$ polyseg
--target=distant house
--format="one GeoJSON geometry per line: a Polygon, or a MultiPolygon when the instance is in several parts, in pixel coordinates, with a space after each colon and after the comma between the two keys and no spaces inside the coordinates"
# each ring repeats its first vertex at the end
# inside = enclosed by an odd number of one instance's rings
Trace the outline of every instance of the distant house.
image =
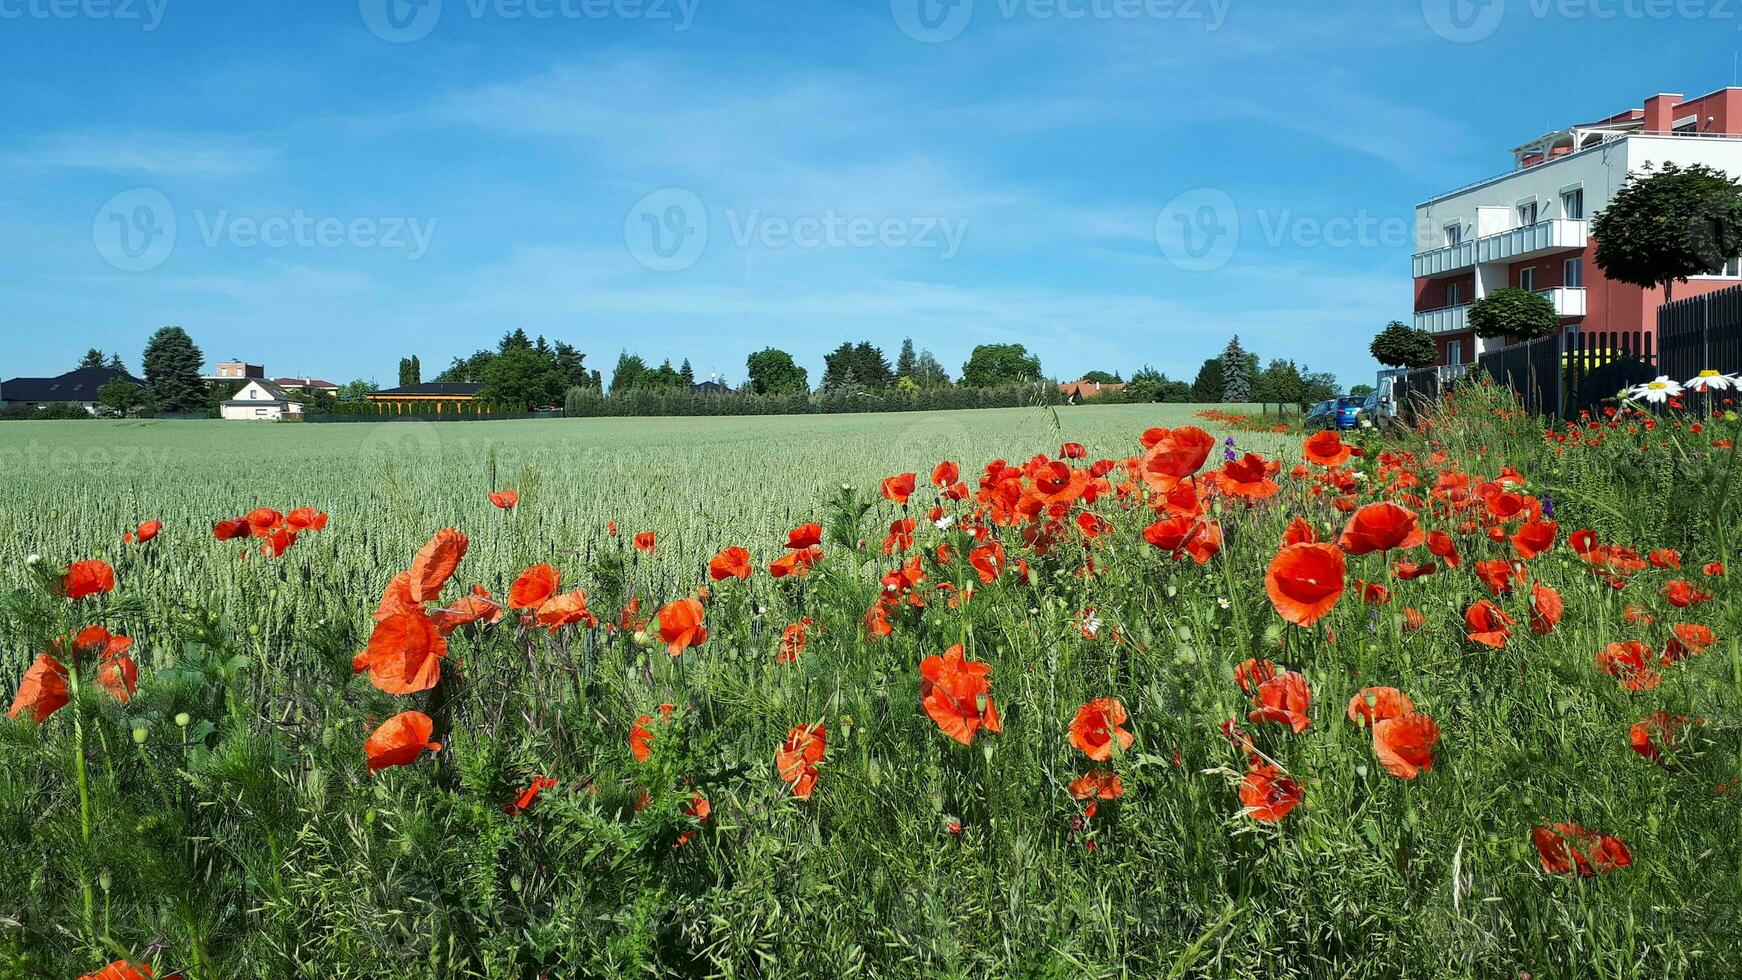
{"type": "Polygon", "coordinates": [[[1099,397],[1103,394],[1122,391],[1126,387],[1125,383],[1102,383],[1080,379],[1076,381],[1058,383],[1058,389],[1068,402],[1074,403],[1099,397]]]}
{"type": "Polygon", "coordinates": [[[265,380],[265,366],[237,361],[217,362],[213,375],[204,376],[203,380],[210,382],[229,382],[251,380],[265,380]]]}
{"type": "Polygon", "coordinates": [[[255,378],[247,382],[232,398],[221,403],[220,408],[221,417],[226,420],[266,421],[299,420],[303,417],[303,403],[289,392],[273,382],[255,378]]]}
{"type": "Polygon", "coordinates": [[[406,406],[407,411],[441,413],[444,404],[475,401],[483,386],[479,383],[457,382],[432,382],[371,392],[366,395],[367,400],[373,403],[386,403],[406,406]]]}
{"type": "Polygon", "coordinates": [[[76,404],[94,415],[97,411],[101,389],[112,381],[119,379],[143,389],[145,385],[143,381],[125,372],[105,367],[81,368],[53,378],[15,378],[0,383],[0,406],[23,406],[33,408],[42,408],[55,404],[76,404]]]}
{"type": "Polygon", "coordinates": [[[737,394],[738,392],[723,383],[712,381],[691,384],[690,391],[692,395],[722,395],[737,394]]]}
{"type": "Polygon", "coordinates": [[[325,392],[336,396],[340,390],[340,386],[332,382],[319,379],[305,378],[273,378],[272,383],[288,392],[325,392]]]}

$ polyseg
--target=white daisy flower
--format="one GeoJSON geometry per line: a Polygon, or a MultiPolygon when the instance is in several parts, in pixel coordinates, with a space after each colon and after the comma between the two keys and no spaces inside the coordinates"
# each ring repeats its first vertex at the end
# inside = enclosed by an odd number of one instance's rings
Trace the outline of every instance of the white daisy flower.
{"type": "Polygon", "coordinates": [[[1685,388],[1690,391],[1723,391],[1742,386],[1737,377],[1723,374],[1715,370],[1709,369],[1703,371],[1696,377],[1686,382],[1685,388]]]}
{"type": "Polygon", "coordinates": [[[1654,380],[1634,387],[1626,392],[1630,397],[1654,404],[1662,404],[1671,398],[1678,397],[1683,393],[1683,386],[1666,376],[1660,376],[1654,380]]]}
{"type": "Polygon", "coordinates": [[[938,530],[942,531],[946,530],[953,525],[955,518],[949,515],[945,515],[934,522],[938,530]]]}

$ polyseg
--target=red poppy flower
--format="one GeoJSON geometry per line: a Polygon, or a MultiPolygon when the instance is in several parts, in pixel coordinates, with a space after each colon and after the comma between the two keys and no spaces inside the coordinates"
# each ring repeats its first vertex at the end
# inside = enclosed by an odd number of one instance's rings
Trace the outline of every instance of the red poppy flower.
{"type": "Polygon", "coordinates": [[[1234,674],[1235,682],[1243,692],[1251,694],[1262,684],[1277,676],[1276,666],[1272,661],[1249,658],[1235,667],[1234,674]]]}
{"type": "Polygon", "coordinates": [[[1310,626],[1326,616],[1341,598],[1345,587],[1345,562],[1342,551],[1328,543],[1302,543],[1282,548],[1267,568],[1266,591],[1275,609],[1284,620],[1302,626],[1310,626]]]}
{"type": "Polygon", "coordinates": [[[1413,779],[1422,771],[1431,771],[1433,759],[1433,748],[1439,737],[1438,725],[1427,715],[1410,713],[1399,717],[1385,719],[1374,724],[1372,732],[1375,751],[1380,762],[1392,775],[1404,779],[1413,779]]]}
{"type": "Polygon", "coordinates": [[[892,522],[883,544],[883,554],[889,555],[905,551],[913,546],[913,535],[916,525],[915,518],[903,518],[892,522]]]}
{"type": "Polygon", "coordinates": [[[1395,573],[1399,579],[1408,581],[1437,573],[1437,566],[1434,562],[1418,563],[1400,560],[1394,567],[1395,573]]]}
{"type": "Polygon", "coordinates": [[[553,597],[538,607],[535,616],[537,623],[553,634],[564,627],[578,623],[589,629],[597,626],[597,618],[588,608],[585,591],[579,589],[553,597]]]}
{"type": "Polygon", "coordinates": [[[1141,466],[1146,481],[1157,480],[1163,483],[1183,479],[1196,473],[1200,470],[1217,444],[1216,439],[1204,430],[1195,426],[1185,426],[1170,430],[1143,458],[1141,466]]]}
{"type": "Polygon", "coordinates": [[[320,531],[326,528],[330,519],[328,514],[320,512],[310,506],[293,510],[284,517],[284,523],[299,531],[320,531]]]}
{"type": "Polygon", "coordinates": [[[116,583],[114,570],[108,563],[98,560],[76,561],[68,566],[61,580],[60,593],[67,598],[75,600],[113,591],[116,583]]]}
{"type": "Polygon", "coordinates": [[[1318,542],[1318,535],[1314,527],[1303,517],[1296,515],[1285,529],[1281,542],[1281,547],[1286,547],[1293,544],[1314,543],[1318,542]]]}
{"type": "Polygon", "coordinates": [[[469,546],[467,535],[453,529],[444,529],[437,532],[416,555],[410,571],[409,591],[412,602],[421,603],[436,600],[464,557],[469,546]]]}
{"type": "Polygon", "coordinates": [[[1347,462],[1353,454],[1353,447],[1344,444],[1336,431],[1327,429],[1319,431],[1306,439],[1303,448],[1304,458],[1309,462],[1319,466],[1328,468],[1340,466],[1347,462]]]}
{"type": "Polygon", "coordinates": [[[956,483],[959,478],[959,468],[956,463],[947,460],[938,463],[931,473],[931,481],[934,486],[941,488],[956,483]]]}
{"type": "Polygon", "coordinates": [[[1666,602],[1677,608],[1683,608],[1710,600],[1711,596],[1695,587],[1685,580],[1677,579],[1666,583],[1661,593],[1666,602]]]}
{"type": "Polygon", "coordinates": [[[1558,533],[1558,523],[1553,521],[1537,520],[1523,522],[1510,539],[1519,558],[1526,560],[1534,559],[1552,548],[1558,533]]]}
{"type": "Polygon", "coordinates": [[[792,663],[797,661],[808,645],[808,629],[813,623],[812,617],[804,617],[800,621],[788,625],[783,629],[776,655],[777,663],[792,663]]]}
{"type": "Polygon", "coordinates": [[[1435,530],[1427,535],[1426,546],[1430,553],[1444,560],[1448,567],[1454,569],[1459,567],[1462,560],[1455,543],[1449,534],[1441,530],[1435,530]]]}
{"type": "Polygon", "coordinates": [[[481,586],[474,585],[471,592],[448,606],[434,611],[429,616],[439,635],[446,637],[461,627],[479,622],[493,624],[499,621],[503,614],[503,607],[493,599],[492,595],[481,586]]]}
{"type": "Polygon", "coordinates": [[[1609,644],[1596,658],[1598,668],[1610,676],[1615,677],[1623,688],[1630,691],[1648,690],[1657,687],[1661,681],[1661,674],[1651,665],[1655,658],[1651,649],[1638,639],[1609,644]]]}
{"type": "Polygon", "coordinates": [[[1288,725],[1297,735],[1310,726],[1309,712],[1311,700],[1310,689],[1303,675],[1291,670],[1278,675],[1260,684],[1254,696],[1255,709],[1249,713],[1248,720],[1253,723],[1273,722],[1288,725]]]}
{"type": "Polygon", "coordinates": [[[367,648],[354,657],[353,669],[358,672],[368,670],[372,684],[386,693],[404,695],[432,689],[440,678],[440,660],[447,655],[447,641],[420,608],[392,615],[378,623],[372,633],[367,648]]]}
{"type": "MultiPolygon", "coordinates": [[[[629,738],[630,749],[637,762],[644,763],[650,759],[655,738],[651,726],[656,722],[652,716],[644,714],[637,718],[630,731],[629,738]]],[[[675,708],[674,704],[664,703],[657,707],[660,714],[659,722],[668,723],[675,708]]]]}
{"type": "Polygon", "coordinates": [[[1515,584],[1524,581],[1526,577],[1522,564],[1504,559],[1494,559],[1475,562],[1474,569],[1477,577],[1494,596],[1508,596],[1513,590],[1515,584]]]}
{"type": "Polygon", "coordinates": [[[125,542],[143,544],[154,539],[161,532],[163,525],[161,521],[149,520],[138,525],[136,529],[123,537],[125,542]]]}
{"type": "Polygon", "coordinates": [[[1511,635],[1511,627],[1516,621],[1490,600],[1484,599],[1478,601],[1466,611],[1465,620],[1468,631],[1468,640],[1497,649],[1505,646],[1511,635]]]}
{"type": "Polygon", "coordinates": [[[431,741],[433,722],[427,715],[417,711],[406,711],[394,716],[381,724],[367,740],[364,747],[368,760],[367,764],[370,771],[375,772],[388,767],[406,765],[416,761],[424,751],[439,752],[441,744],[431,741]]]}
{"type": "Polygon", "coordinates": [[[1379,583],[1371,583],[1358,579],[1355,582],[1356,588],[1361,597],[1363,604],[1371,606],[1383,606],[1389,604],[1393,597],[1389,589],[1379,583]]]}
{"type": "Polygon", "coordinates": [[[1679,570],[1682,566],[1680,553],[1673,549],[1663,548],[1651,550],[1648,554],[1648,560],[1651,565],[1660,568],[1675,569],[1679,570]]]}
{"type": "Polygon", "coordinates": [[[654,532],[644,531],[634,535],[633,544],[636,549],[651,554],[656,550],[656,537],[654,532]]]}
{"type": "Polygon", "coordinates": [[[814,545],[805,549],[789,551],[772,562],[769,567],[770,576],[780,578],[790,575],[801,578],[807,576],[812,566],[823,557],[822,549],[814,545]]]}
{"type": "Polygon", "coordinates": [[[239,518],[237,519],[222,520],[213,525],[213,534],[216,539],[222,541],[232,540],[250,535],[250,526],[245,519],[239,518]]]}
{"type": "Polygon", "coordinates": [[[709,631],[703,626],[704,612],[702,604],[694,598],[682,598],[667,604],[657,614],[660,635],[671,656],[679,656],[689,648],[704,644],[709,631]]]}
{"type": "Polygon", "coordinates": [[[1531,625],[1533,632],[1545,635],[1552,632],[1563,616],[1564,609],[1561,597],[1556,590],[1540,583],[1533,583],[1530,599],[1531,625]]]}
{"type": "Polygon", "coordinates": [[[1079,708],[1070,726],[1070,742],[1094,761],[1107,761],[1112,758],[1115,740],[1121,752],[1128,749],[1136,739],[1133,734],[1121,727],[1128,717],[1125,706],[1117,698],[1103,697],[1089,701],[1079,708]]]}
{"type": "Polygon", "coordinates": [[[982,583],[990,584],[1000,576],[1005,565],[1006,557],[1002,544],[996,540],[988,544],[972,549],[969,555],[970,564],[976,571],[982,583]]]}
{"type": "Polygon", "coordinates": [[[1631,865],[1631,854],[1625,843],[1618,838],[1593,832],[1573,823],[1557,823],[1551,827],[1537,826],[1532,831],[1532,841],[1538,851],[1540,864],[1545,873],[1590,877],[1598,873],[1607,873],[1631,865]]]}
{"type": "Polygon", "coordinates": [[[250,512],[242,518],[249,525],[251,536],[260,537],[265,537],[284,522],[284,516],[279,512],[269,507],[259,507],[250,512]]]}
{"type": "Polygon", "coordinates": [[[1629,744],[1636,753],[1651,761],[1661,763],[1664,751],[1674,751],[1687,728],[1694,723],[1689,718],[1658,710],[1645,719],[1629,727],[1629,744]]]}
{"type": "Polygon", "coordinates": [[[1357,555],[1419,546],[1425,542],[1426,534],[1421,528],[1414,512],[1391,502],[1379,502],[1360,507],[1351,517],[1338,541],[1338,545],[1348,554],[1357,555]]]}
{"type": "Polygon", "coordinates": [[[1350,699],[1346,716],[1352,724],[1372,726],[1378,722],[1404,716],[1414,712],[1413,703],[1408,696],[1395,687],[1368,687],[1350,699]]]}
{"type": "Polygon", "coordinates": [[[1711,562],[1702,566],[1702,573],[1709,577],[1722,577],[1725,573],[1724,565],[1720,562],[1711,562]]]}
{"type": "Polygon", "coordinates": [[[490,492],[489,497],[491,503],[499,509],[507,510],[516,508],[519,502],[519,493],[513,489],[496,492],[490,492]]]}
{"type": "Polygon", "coordinates": [[[1267,499],[1280,491],[1279,485],[1271,479],[1280,469],[1280,463],[1267,461],[1255,454],[1248,452],[1238,459],[1226,462],[1214,475],[1217,486],[1226,494],[1251,500],[1267,499]]]}
{"type": "Polygon", "coordinates": [[[512,802],[505,806],[505,810],[508,814],[513,815],[524,812],[531,807],[543,790],[556,787],[559,782],[555,779],[536,775],[525,790],[512,802]]]}
{"type": "Polygon", "coordinates": [[[1404,628],[1406,632],[1412,632],[1420,630],[1425,624],[1425,617],[1415,608],[1411,607],[1403,610],[1404,628]]]}
{"type": "Polygon", "coordinates": [[[1191,556],[1196,564],[1205,564],[1220,551],[1224,540],[1221,524],[1215,520],[1200,524],[1195,534],[1190,535],[1185,545],[1185,552],[1191,556]]]}
{"type": "Polygon", "coordinates": [[[508,603],[511,609],[535,609],[553,597],[558,591],[561,576],[556,568],[547,564],[539,564],[525,570],[510,588],[508,603]]]}
{"type": "Polygon", "coordinates": [[[1121,798],[1124,794],[1124,788],[1118,776],[1113,772],[1102,769],[1092,769],[1075,779],[1069,786],[1070,795],[1076,800],[1093,799],[1113,800],[1121,798]]]}
{"type": "Polygon", "coordinates": [[[1704,652],[1717,641],[1715,634],[1709,627],[1698,624],[1678,624],[1673,627],[1673,634],[1666,646],[1662,661],[1665,665],[1672,664],[1704,652]]]}
{"type": "Polygon", "coordinates": [[[803,550],[812,548],[821,544],[822,528],[819,523],[808,523],[794,528],[789,532],[786,547],[793,550],[803,550]]]}
{"type": "Polygon", "coordinates": [[[776,770],[781,780],[788,785],[793,796],[802,799],[810,799],[820,774],[816,765],[826,756],[826,727],[821,721],[811,725],[800,725],[793,727],[775,755],[776,770]]]}
{"type": "Polygon", "coordinates": [[[916,487],[916,473],[909,472],[885,478],[881,484],[881,491],[884,498],[901,505],[905,505],[916,487]]]}
{"type": "MultiPolygon", "coordinates": [[[[126,960],[116,960],[95,972],[83,975],[78,980],[152,980],[155,976],[151,966],[143,963],[135,965],[126,960]]],[[[162,980],[181,980],[181,974],[166,975],[162,980]]]]}
{"type": "Polygon", "coordinates": [[[727,578],[735,578],[746,581],[751,577],[752,571],[749,552],[744,547],[732,546],[719,551],[710,561],[708,569],[710,578],[714,581],[721,581],[727,578]]]}
{"type": "Polygon", "coordinates": [[[56,711],[67,704],[69,699],[68,669],[51,655],[42,652],[35,660],[23,676],[7,716],[14,718],[27,710],[35,722],[41,724],[56,711]]]}
{"type": "Polygon", "coordinates": [[[1271,823],[1280,821],[1302,801],[1302,793],[1299,784],[1276,766],[1255,762],[1239,786],[1239,797],[1247,815],[1257,821],[1271,823]]]}
{"type": "Polygon", "coordinates": [[[998,713],[990,695],[990,665],[965,659],[962,645],[956,644],[943,654],[926,657],[919,666],[921,675],[920,694],[922,708],[944,734],[964,745],[970,745],[980,727],[997,734],[1001,729],[998,713]]]}

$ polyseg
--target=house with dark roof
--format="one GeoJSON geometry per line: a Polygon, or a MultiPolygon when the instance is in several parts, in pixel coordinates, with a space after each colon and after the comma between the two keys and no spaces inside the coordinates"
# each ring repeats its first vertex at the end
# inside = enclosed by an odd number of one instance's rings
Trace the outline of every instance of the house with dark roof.
{"type": "Polygon", "coordinates": [[[370,392],[366,396],[368,400],[380,402],[438,401],[470,401],[476,399],[483,386],[479,383],[461,382],[431,382],[370,392]]]}
{"type": "Polygon", "coordinates": [[[711,380],[690,385],[690,392],[694,395],[723,395],[736,394],[737,391],[722,383],[711,380]]]}
{"type": "Polygon", "coordinates": [[[303,378],[284,378],[272,379],[272,383],[288,392],[325,392],[336,395],[341,388],[338,384],[323,379],[303,378]]]}
{"type": "Polygon", "coordinates": [[[98,410],[98,402],[102,388],[114,380],[122,380],[143,390],[145,383],[127,372],[105,367],[80,368],[53,378],[14,378],[0,383],[0,407],[23,406],[33,408],[42,408],[56,404],[76,404],[94,415],[98,410]]]}
{"type": "Polygon", "coordinates": [[[220,403],[220,417],[226,420],[241,421],[268,421],[299,420],[303,417],[303,404],[297,397],[273,382],[259,379],[249,381],[230,398],[220,403]]]}

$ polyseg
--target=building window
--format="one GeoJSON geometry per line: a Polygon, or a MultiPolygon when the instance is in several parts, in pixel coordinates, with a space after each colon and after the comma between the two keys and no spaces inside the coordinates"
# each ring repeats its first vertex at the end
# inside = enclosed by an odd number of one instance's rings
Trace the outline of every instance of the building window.
{"type": "Polygon", "coordinates": [[[1582,288],[1582,259],[1576,258],[1569,258],[1564,261],[1563,268],[1563,284],[1569,287],[1582,288]]]}
{"type": "Polygon", "coordinates": [[[1537,222],[1538,207],[1536,202],[1534,200],[1517,205],[1520,227],[1531,226],[1537,222]]]}
{"type": "Polygon", "coordinates": [[[1448,341],[1447,348],[1447,364],[1451,366],[1457,366],[1462,364],[1462,342],[1458,340],[1448,341]]]}
{"type": "Polygon", "coordinates": [[[1711,275],[1727,278],[1742,278],[1742,258],[1733,258],[1728,261],[1713,271],[1711,275]]]}
{"type": "Polygon", "coordinates": [[[1564,218],[1578,220],[1584,219],[1584,197],[1582,187],[1561,193],[1561,198],[1564,218]]]}
{"type": "Polygon", "coordinates": [[[1529,291],[1534,291],[1536,288],[1536,271],[1534,267],[1526,267],[1519,270],[1519,288],[1529,291]]]}
{"type": "Polygon", "coordinates": [[[264,407],[259,407],[255,409],[255,415],[258,417],[266,417],[269,413],[269,409],[264,407]]]}
{"type": "Polygon", "coordinates": [[[1446,283],[1445,292],[1445,305],[1448,307],[1454,307],[1460,305],[1461,299],[1461,283],[1457,282],[1446,283]]]}
{"type": "Polygon", "coordinates": [[[1445,244],[1449,247],[1454,247],[1461,244],[1462,232],[1461,224],[1449,224],[1444,226],[1445,244]]]}

